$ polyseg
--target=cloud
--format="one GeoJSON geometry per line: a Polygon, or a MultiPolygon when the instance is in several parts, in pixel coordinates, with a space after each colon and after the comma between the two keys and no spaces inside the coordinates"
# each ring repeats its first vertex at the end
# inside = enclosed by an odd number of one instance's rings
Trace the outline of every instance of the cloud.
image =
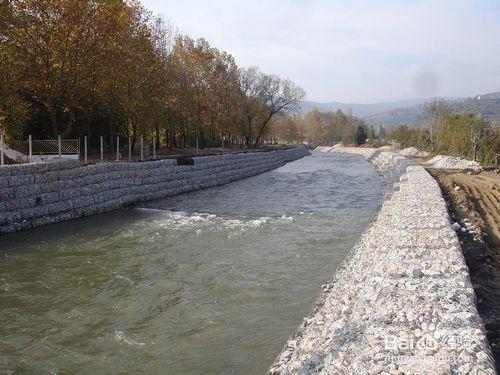
{"type": "Polygon", "coordinates": [[[171,0],[144,0],[142,4],[151,9],[164,14],[185,33],[193,37],[204,37],[212,44],[233,54],[240,66],[258,65],[265,71],[290,78],[302,86],[312,100],[377,101],[432,95],[463,96],[491,91],[500,90],[500,21],[500,3],[496,0],[458,1],[430,0],[339,1],[316,0],[235,1],[171,0]],[[407,72],[410,66],[419,67],[413,76],[407,72]]]}

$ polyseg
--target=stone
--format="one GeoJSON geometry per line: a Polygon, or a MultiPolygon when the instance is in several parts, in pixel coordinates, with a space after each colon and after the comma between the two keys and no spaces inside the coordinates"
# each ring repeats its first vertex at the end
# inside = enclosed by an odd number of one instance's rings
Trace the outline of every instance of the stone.
{"type": "Polygon", "coordinates": [[[495,368],[487,342],[475,304],[474,293],[455,230],[462,230],[458,223],[452,227],[440,189],[436,181],[421,167],[399,155],[379,149],[337,146],[333,148],[319,148],[319,152],[345,152],[359,154],[374,165],[387,181],[386,199],[376,219],[366,230],[321,295],[307,324],[300,327],[292,337],[294,349],[280,354],[272,368],[279,368],[282,374],[316,374],[320,368],[324,374],[364,373],[470,373],[495,374],[495,368]],[[453,347],[447,344],[449,340],[458,337],[474,338],[477,347],[453,347]],[[399,366],[392,362],[398,355],[413,358],[408,364],[399,366]],[[456,371],[459,367],[466,372],[456,371]]]}
{"type": "Polygon", "coordinates": [[[170,196],[194,190],[207,188],[255,175],[281,166],[310,154],[306,148],[298,147],[293,149],[265,152],[247,153],[207,156],[182,161],[177,166],[177,160],[170,159],[140,162],[116,162],[82,166],[76,160],[61,160],[56,162],[0,166],[0,235],[41,225],[77,218],[124,207],[142,201],[170,196]]]}

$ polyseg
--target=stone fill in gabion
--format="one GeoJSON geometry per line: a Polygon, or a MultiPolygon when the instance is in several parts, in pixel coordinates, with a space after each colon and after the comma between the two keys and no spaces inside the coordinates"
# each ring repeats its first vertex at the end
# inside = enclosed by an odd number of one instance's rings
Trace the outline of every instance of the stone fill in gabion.
{"type": "Polygon", "coordinates": [[[423,168],[407,160],[403,156],[378,150],[356,149],[372,162],[387,179],[391,189],[379,214],[331,280],[323,286],[323,292],[311,314],[288,341],[269,371],[273,374],[495,374],[494,364],[475,302],[475,296],[457,236],[451,227],[446,206],[437,183],[423,168]]]}
{"type": "Polygon", "coordinates": [[[69,160],[50,163],[41,163],[4,166],[0,168],[0,235],[50,223],[68,220],[120,208],[141,201],[155,199],[224,184],[277,168],[287,163],[309,155],[307,149],[301,147],[293,149],[276,151],[232,154],[198,157],[194,158],[194,165],[180,165],[173,159],[135,163],[124,162],[106,163],[84,166],[80,166],[78,162],[69,160]]]}
{"type": "Polygon", "coordinates": [[[399,154],[408,157],[420,157],[424,158],[429,156],[430,155],[429,152],[423,151],[415,147],[408,147],[410,148],[406,148],[399,151],[399,154]]]}
{"type": "Polygon", "coordinates": [[[468,169],[476,171],[481,171],[482,169],[481,165],[478,162],[464,159],[462,158],[443,155],[438,155],[433,158],[426,163],[432,168],[454,170],[468,170],[468,169]]]}

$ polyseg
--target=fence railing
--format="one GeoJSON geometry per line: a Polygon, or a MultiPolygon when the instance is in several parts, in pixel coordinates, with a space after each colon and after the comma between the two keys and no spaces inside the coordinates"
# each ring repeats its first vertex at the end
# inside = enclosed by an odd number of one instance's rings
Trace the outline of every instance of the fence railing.
{"type": "Polygon", "coordinates": [[[0,164],[2,167],[5,163],[4,156],[5,147],[4,142],[4,135],[2,134],[0,134],[0,164]]]}
{"type": "MultiPolygon", "coordinates": [[[[141,136],[135,140],[131,137],[117,137],[110,140],[105,144],[104,137],[94,138],[92,143],[88,142],[87,136],[77,139],[62,139],[59,135],[58,139],[38,140],[29,136],[27,140],[15,141],[9,141],[9,147],[5,144],[3,135],[0,134],[0,153],[1,165],[5,164],[5,155],[10,162],[21,163],[43,162],[55,158],[69,158],[77,160],[85,164],[98,162],[123,161],[139,161],[155,159],[159,157],[172,157],[172,150],[168,148],[159,149],[155,136],[148,140],[141,136]]],[[[223,141],[220,148],[203,149],[201,153],[205,155],[222,154],[229,152],[245,152],[246,148],[242,149],[226,143],[223,141]]],[[[191,156],[200,155],[200,150],[196,141],[196,149],[187,149],[191,156]]],[[[179,155],[185,155],[184,151],[179,155]]]]}
{"type": "Polygon", "coordinates": [[[16,142],[17,150],[29,156],[30,150],[32,155],[56,155],[60,156],[65,155],[80,155],[80,141],[77,139],[58,139],[56,140],[31,140],[31,149],[30,146],[30,140],[24,141],[16,142]]]}
{"type": "Polygon", "coordinates": [[[105,146],[103,137],[99,137],[99,146],[97,154],[93,153],[89,155],[89,145],[86,135],[81,139],[61,139],[60,135],[57,139],[40,140],[34,139],[30,135],[27,140],[11,141],[9,143],[11,147],[6,146],[3,135],[1,135],[0,146],[0,151],[1,165],[5,164],[5,156],[17,163],[46,161],[55,157],[77,159],[87,164],[89,159],[93,162],[99,161],[103,162],[113,160],[117,161],[126,160],[130,161],[137,160],[140,154],[140,160],[151,159],[157,159],[156,137],[149,142],[146,142],[142,136],[137,141],[130,137],[126,138],[116,137],[116,144],[105,146]],[[133,147],[133,143],[139,143],[139,150],[133,147]]]}

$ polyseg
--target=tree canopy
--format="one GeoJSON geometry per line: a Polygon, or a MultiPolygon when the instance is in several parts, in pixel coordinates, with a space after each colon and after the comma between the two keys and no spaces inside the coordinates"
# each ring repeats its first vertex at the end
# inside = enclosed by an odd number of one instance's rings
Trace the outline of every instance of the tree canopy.
{"type": "Polygon", "coordinates": [[[439,153],[464,157],[484,163],[493,163],[496,155],[500,154],[500,124],[485,120],[479,116],[468,113],[453,114],[442,101],[437,101],[428,105],[419,128],[401,125],[392,131],[391,137],[402,143],[402,147],[415,146],[439,153]]]}
{"type": "Polygon", "coordinates": [[[0,128],[10,139],[18,139],[29,134],[41,138],[89,136],[91,142],[104,135],[112,146],[112,139],[118,135],[136,138],[140,135],[154,137],[163,144],[179,147],[191,146],[198,142],[202,146],[220,145],[222,139],[255,147],[261,142],[275,116],[294,109],[304,96],[304,91],[289,80],[263,73],[257,67],[239,68],[231,55],[212,46],[204,39],[194,40],[178,33],[172,25],[151,13],[134,0],[3,0],[0,15],[0,128]]]}

